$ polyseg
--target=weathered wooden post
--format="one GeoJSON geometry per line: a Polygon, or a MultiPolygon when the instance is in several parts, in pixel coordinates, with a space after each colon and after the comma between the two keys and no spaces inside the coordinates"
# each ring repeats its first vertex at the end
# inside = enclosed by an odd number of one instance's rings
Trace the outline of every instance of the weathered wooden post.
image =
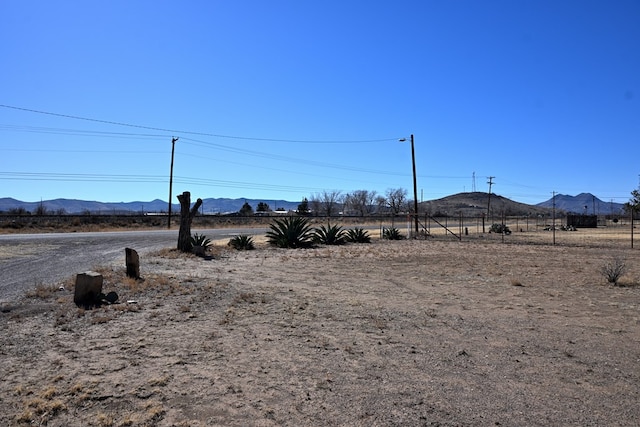
{"type": "Polygon", "coordinates": [[[140,267],[139,256],[137,252],[133,249],[129,248],[125,248],[126,268],[126,275],[131,278],[138,279],[140,278],[140,267]]]}
{"type": "Polygon", "coordinates": [[[190,192],[186,191],[177,196],[181,206],[181,213],[179,233],[178,238],[177,249],[183,252],[190,252],[192,247],[191,240],[191,223],[203,201],[199,197],[192,208],[190,208],[190,192]]]}

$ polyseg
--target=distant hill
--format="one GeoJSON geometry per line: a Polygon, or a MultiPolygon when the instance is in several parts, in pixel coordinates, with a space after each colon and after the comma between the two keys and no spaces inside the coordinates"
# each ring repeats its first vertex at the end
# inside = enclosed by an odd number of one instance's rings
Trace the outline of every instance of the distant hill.
{"type": "MultiPolygon", "coordinates": [[[[109,202],[89,201],[70,199],[62,199],[46,200],[35,202],[25,202],[10,198],[0,198],[0,212],[7,212],[14,209],[23,209],[28,212],[34,213],[42,206],[47,212],[54,213],[80,214],[88,212],[94,214],[122,214],[135,213],[168,212],[168,202],[157,199],[152,201],[116,202],[109,202]]],[[[296,210],[299,202],[292,202],[281,200],[264,200],[217,198],[204,199],[201,211],[206,214],[212,214],[238,212],[246,201],[255,209],[260,202],[267,203],[271,209],[282,208],[286,210],[296,210]]],[[[180,212],[180,204],[172,204],[172,212],[180,212]]]]}
{"type": "MultiPolygon", "coordinates": [[[[487,209],[489,204],[489,193],[483,192],[463,192],[435,200],[424,202],[420,204],[420,210],[425,211],[432,215],[443,215],[456,216],[461,214],[466,217],[476,217],[487,213],[487,209]]],[[[499,216],[503,213],[508,216],[517,215],[523,216],[530,215],[545,215],[550,213],[551,209],[537,205],[530,205],[514,201],[497,194],[491,194],[490,208],[492,216],[499,216]]]]}
{"type": "MultiPolygon", "coordinates": [[[[555,196],[555,209],[569,213],[573,213],[594,215],[606,215],[610,214],[615,215],[622,213],[624,205],[620,203],[606,202],[599,199],[591,193],[581,193],[575,196],[565,195],[559,194],[555,196]]],[[[542,207],[553,208],[554,202],[553,197],[548,200],[537,205],[542,207]]]]}
{"type": "MultiPolygon", "coordinates": [[[[7,212],[14,209],[23,209],[28,212],[35,213],[41,205],[47,212],[54,213],[80,214],[88,212],[94,214],[128,214],[133,213],[168,212],[168,202],[157,199],[152,201],[115,202],[116,203],[70,199],[58,199],[33,202],[25,202],[10,198],[0,198],[0,212],[7,212]]],[[[486,213],[490,194],[483,192],[464,192],[442,198],[420,203],[420,211],[436,215],[456,216],[461,214],[467,217],[475,217],[486,213]]],[[[617,214],[621,212],[623,204],[604,202],[589,193],[583,193],[576,196],[556,195],[555,210],[573,213],[594,213],[594,205],[596,214],[617,214]]],[[[256,210],[259,202],[267,203],[271,209],[296,210],[299,202],[280,200],[265,200],[238,198],[208,198],[203,200],[201,211],[206,214],[221,214],[238,212],[246,201],[256,210]]],[[[553,206],[553,199],[534,205],[530,205],[514,201],[497,194],[491,194],[491,207],[492,215],[499,216],[503,213],[508,216],[513,215],[546,215],[551,213],[553,206]]],[[[180,209],[179,204],[172,204],[172,211],[177,214],[180,209]]]]}
{"type": "MultiPolygon", "coordinates": [[[[31,213],[35,212],[42,206],[47,212],[54,213],[58,213],[77,214],[90,212],[96,214],[118,214],[136,212],[153,212],[162,210],[167,211],[168,207],[167,203],[157,199],[150,202],[144,202],[138,201],[113,203],[94,201],[90,201],[71,199],[62,199],[46,200],[35,202],[25,202],[10,198],[0,198],[0,211],[6,212],[12,209],[23,209],[31,213]]],[[[175,205],[179,210],[179,205],[175,205]]]]}

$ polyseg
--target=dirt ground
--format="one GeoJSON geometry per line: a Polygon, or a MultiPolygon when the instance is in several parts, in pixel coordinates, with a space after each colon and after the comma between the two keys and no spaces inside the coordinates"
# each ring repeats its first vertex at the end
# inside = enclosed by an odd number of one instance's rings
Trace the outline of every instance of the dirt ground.
{"type": "Polygon", "coordinates": [[[640,412],[640,250],[584,245],[515,244],[499,241],[431,239],[427,241],[381,241],[365,244],[298,250],[275,249],[259,243],[258,250],[239,252],[221,246],[214,249],[214,259],[206,260],[168,250],[141,259],[142,282],[125,278],[124,265],[103,266],[106,291],[116,290],[122,303],[90,310],[78,309],[73,303],[73,281],[36,289],[23,301],[2,306],[0,338],[0,425],[97,426],[300,426],[304,425],[405,426],[637,426],[640,412]],[[617,287],[607,283],[600,270],[613,257],[624,259],[628,270],[617,287]]]}

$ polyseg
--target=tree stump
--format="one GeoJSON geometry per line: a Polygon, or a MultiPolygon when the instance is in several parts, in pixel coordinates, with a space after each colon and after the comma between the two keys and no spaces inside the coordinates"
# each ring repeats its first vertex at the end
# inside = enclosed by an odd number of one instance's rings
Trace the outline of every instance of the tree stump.
{"type": "Polygon", "coordinates": [[[76,279],[74,295],[74,303],[79,306],[92,306],[96,305],[102,292],[103,280],[103,276],[96,272],[88,271],[83,273],[77,274],[76,279]]]}
{"type": "Polygon", "coordinates": [[[193,207],[190,206],[190,192],[185,191],[180,195],[177,196],[181,207],[181,213],[179,233],[178,238],[177,249],[183,252],[191,252],[192,247],[191,240],[191,227],[192,221],[202,204],[202,200],[199,197],[193,207]]]}

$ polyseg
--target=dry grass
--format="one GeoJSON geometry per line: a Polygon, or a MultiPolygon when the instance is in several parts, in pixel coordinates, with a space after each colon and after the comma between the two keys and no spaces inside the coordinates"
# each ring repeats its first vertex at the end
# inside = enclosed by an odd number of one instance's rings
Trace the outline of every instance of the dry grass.
{"type": "Polygon", "coordinates": [[[60,290],[60,285],[47,285],[39,283],[32,289],[26,292],[26,296],[30,298],[36,298],[44,300],[49,299],[54,295],[60,290]]]}

